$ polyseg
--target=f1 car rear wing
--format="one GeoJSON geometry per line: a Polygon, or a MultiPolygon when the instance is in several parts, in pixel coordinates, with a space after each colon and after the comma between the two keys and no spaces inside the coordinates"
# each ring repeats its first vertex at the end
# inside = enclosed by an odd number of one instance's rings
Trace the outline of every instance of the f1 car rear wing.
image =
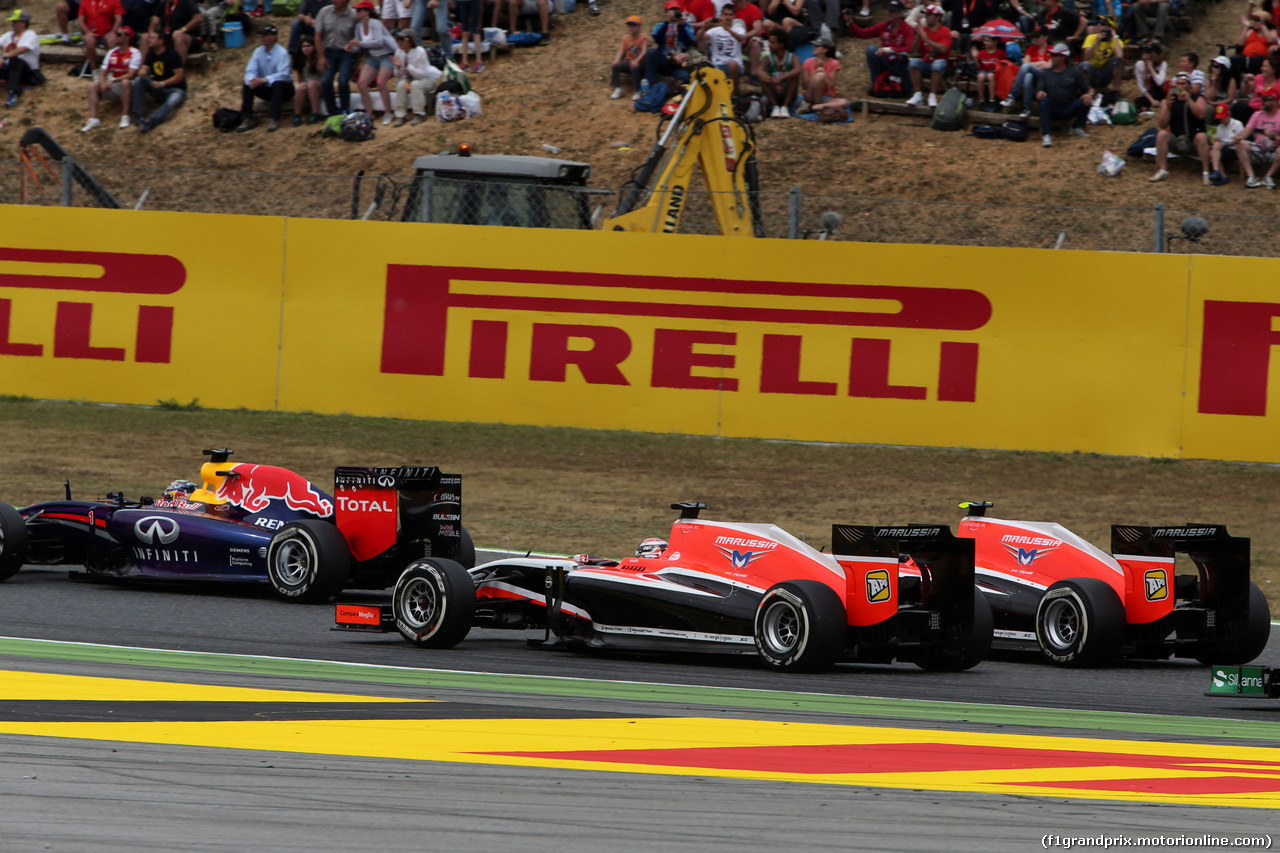
{"type": "Polygon", "coordinates": [[[1183,588],[1175,582],[1175,591],[1178,598],[1195,598],[1210,609],[1247,610],[1250,578],[1250,539],[1230,536],[1224,524],[1187,524],[1180,526],[1146,526],[1112,525],[1111,554],[1124,566],[1128,557],[1147,562],[1164,562],[1173,576],[1172,566],[1176,553],[1186,553],[1198,568],[1198,582],[1195,589],[1183,588]]]}
{"type": "MultiPolygon", "coordinates": [[[[834,524],[832,528],[832,552],[838,561],[843,557],[861,558],[863,565],[873,565],[866,558],[882,558],[890,563],[911,560],[920,570],[919,602],[898,600],[899,607],[918,603],[920,608],[940,613],[945,623],[972,619],[975,575],[975,543],[973,539],[956,537],[947,525],[862,526],[834,524]]],[[[873,579],[865,576],[859,584],[850,584],[851,589],[867,587],[866,601],[874,606],[873,579]]],[[[850,594],[848,604],[851,620],[858,618],[863,596],[850,594]]]]}
{"type": "Polygon", "coordinates": [[[394,545],[421,542],[430,542],[430,551],[426,555],[458,560],[461,555],[461,475],[443,473],[436,466],[399,466],[383,468],[337,467],[334,474],[337,525],[346,537],[356,560],[368,560],[385,552],[394,545]]]}

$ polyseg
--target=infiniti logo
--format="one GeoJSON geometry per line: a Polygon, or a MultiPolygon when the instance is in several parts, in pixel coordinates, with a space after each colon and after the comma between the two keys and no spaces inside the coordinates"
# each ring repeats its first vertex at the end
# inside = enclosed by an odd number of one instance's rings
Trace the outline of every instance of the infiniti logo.
{"type": "Polygon", "coordinates": [[[390,488],[395,485],[395,479],[388,475],[383,475],[378,478],[378,485],[383,488],[390,488]]]}
{"type": "Polygon", "coordinates": [[[178,537],[180,530],[176,520],[167,517],[149,516],[138,520],[134,526],[135,534],[140,541],[149,544],[167,545],[171,543],[178,537]]]}

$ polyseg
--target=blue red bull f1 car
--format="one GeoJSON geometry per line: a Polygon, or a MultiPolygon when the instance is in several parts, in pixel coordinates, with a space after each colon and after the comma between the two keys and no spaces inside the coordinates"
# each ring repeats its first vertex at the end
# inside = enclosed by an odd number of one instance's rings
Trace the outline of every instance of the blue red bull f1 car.
{"type": "Polygon", "coordinates": [[[960,671],[978,664],[991,645],[993,625],[990,607],[975,587],[973,541],[954,537],[945,525],[886,527],[834,525],[832,554],[822,553],[775,525],[730,523],[699,519],[702,504],[675,504],[682,516],[674,522],[669,541],[647,539],[635,556],[617,561],[580,556],[572,559],[509,557],[467,569],[447,560],[425,559],[407,569],[396,583],[391,605],[337,605],[336,629],[398,633],[420,647],[449,648],[464,639],[472,627],[544,630],[545,645],[555,646],[758,654],[768,665],[781,670],[817,670],[841,661],[874,662],[908,661],[928,670],[960,671]],[[915,567],[908,573],[900,569],[908,554],[915,567]]]}
{"type": "Polygon", "coordinates": [[[127,500],[118,492],[102,500],[73,500],[68,484],[65,499],[16,508],[0,503],[0,581],[9,578],[25,564],[82,566],[93,576],[270,583],[281,598],[306,602],[328,600],[346,588],[380,589],[391,585],[417,559],[434,556],[474,566],[475,550],[461,522],[461,476],[442,473],[434,466],[336,467],[332,496],[292,471],[275,466],[230,463],[231,449],[204,450],[210,460],[201,466],[201,483],[174,484],[162,497],[127,500]]]}

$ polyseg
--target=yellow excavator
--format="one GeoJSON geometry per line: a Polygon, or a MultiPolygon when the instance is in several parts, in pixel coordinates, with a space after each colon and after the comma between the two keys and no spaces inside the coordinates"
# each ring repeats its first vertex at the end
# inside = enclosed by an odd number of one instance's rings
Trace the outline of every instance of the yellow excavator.
{"type": "Polygon", "coordinates": [[[707,64],[694,69],[687,91],[664,129],[659,125],[659,138],[647,158],[623,188],[621,199],[612,217],[603,223],[603,230],[670,234],[677,231],[688,200],[695,167],[700,164],[719,233],[726,236],[765,237],[759,204],[754,132],[750,124],[735,115],[732,103],[732,85],[725,73],[707,64]]]}

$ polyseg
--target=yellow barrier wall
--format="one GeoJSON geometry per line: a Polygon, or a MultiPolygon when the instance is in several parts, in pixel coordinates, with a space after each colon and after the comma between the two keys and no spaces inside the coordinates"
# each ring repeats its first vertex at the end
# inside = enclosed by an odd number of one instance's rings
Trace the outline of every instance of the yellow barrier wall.
{"type": "Polygon", "coordinates": [[[821,242],[731,241],[717,238],[8,207],[0,260],[0,358],[3,393],[141,403],[199,398],[203,405],[795,439],[1280,461],[1275,400],[1280,399],[1272,353],[1280,344],[1280,298],[1268,294],[1276,260],[821,242]]]}

